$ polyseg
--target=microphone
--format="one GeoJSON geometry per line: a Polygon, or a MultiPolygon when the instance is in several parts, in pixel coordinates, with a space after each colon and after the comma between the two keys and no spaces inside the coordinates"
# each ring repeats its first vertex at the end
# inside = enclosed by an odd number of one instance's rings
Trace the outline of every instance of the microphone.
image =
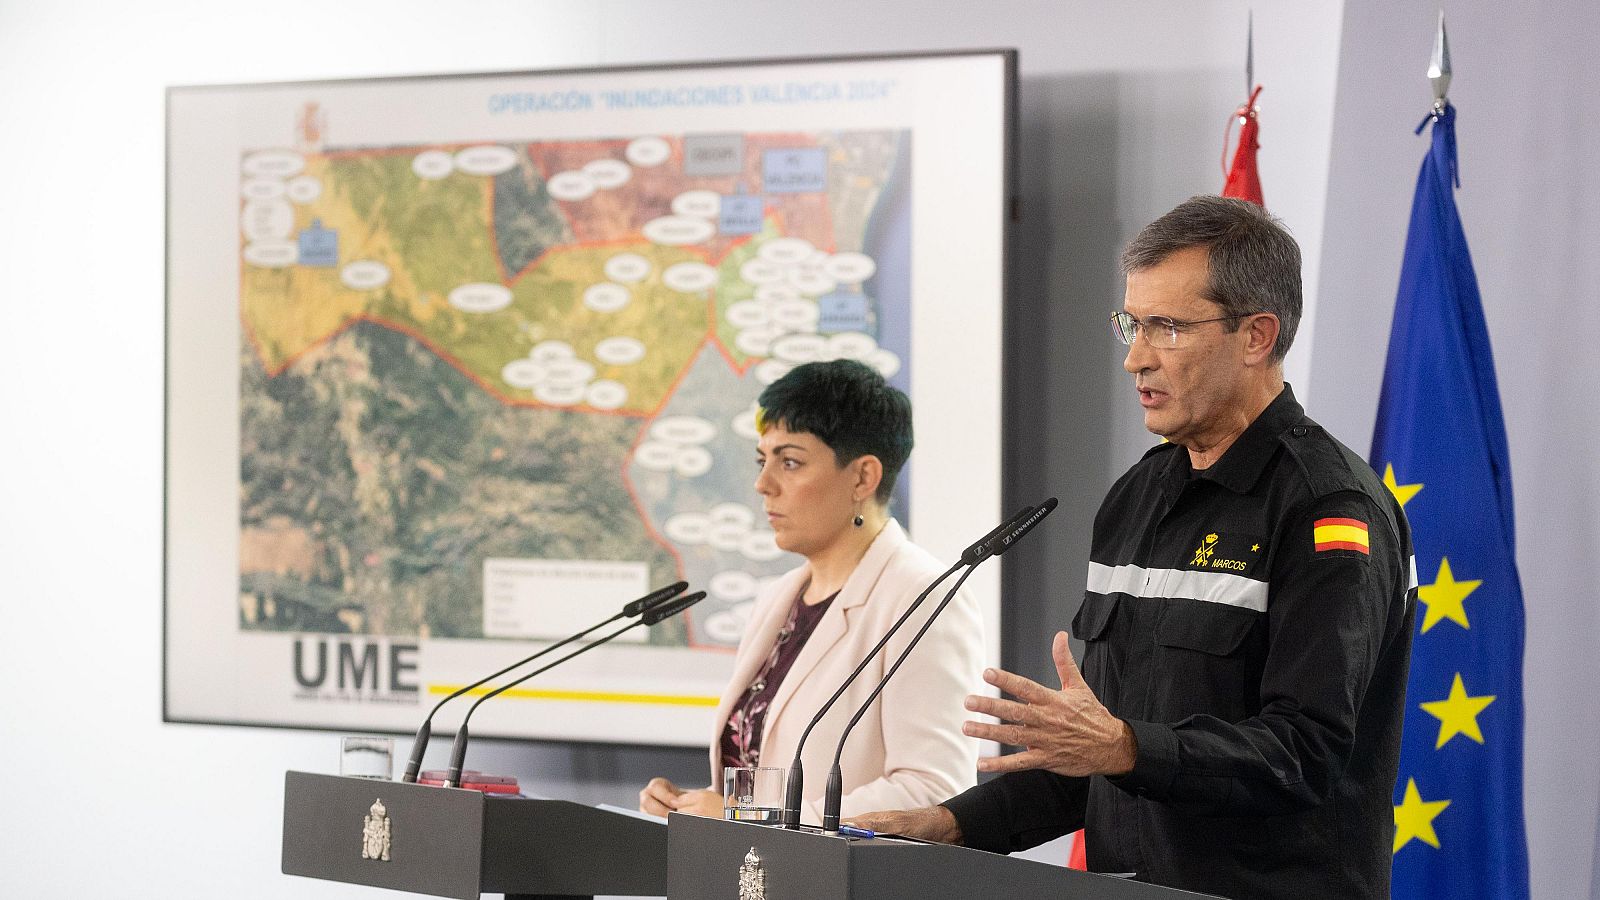
{"type": "Polygon", "coordinates": [[[1027,505],[962,552],[960,560],[935,579],[908,607],[866,655],[807,725],[797,745],[786,785],[783,826],[791,830],[798,829],[804,782],[801,754],[809,735],[845,691],[938,585],[963,565],[975,565],[969,559],[981,561],[993,553],[989,546],[992,541],[1007,533],[1037,509],[1027,505]]]}
{"type": "Polygon", "coordinates": [[[444,704],[498,677],[579,639],[606,625],[623,618],[632,618],[680,594],[688,588],[688,582],[680,581],[650,593],[625,605],[620,612],[585,630],[570,636],[471,684],[462,687],[441,700],[434,706],[418,729],[402,780],[407,783],[415,783],[431,733],[431,720],[444,704]]]}
{"type": "Polygon", "coordinates": [[[465,715],[454,740],[445,787],[459,787],[469,735],[468,723],[475,710],[486,701],[528,680],[594,648],[604,644],[640,625],[653,626],[703,600],[707,595],[704,590],[659,602],[643,611],[639,618],[577,649],[554,661],[486,693],[474,702],[465,715]]]}
{"type": "Polygon", "coordinates": [[[861,705],[843,729],[836,750],[825,793],[823,823],[823,832],[838,833],[842,798],[842,774],[840,759],[849,734],[880,694],[938,617],[953,599],[966,579],[973,573],[979,564],[990,556],[998,556],[1015,544],[1049,514],[1058,504],[1057,498],[1051,497],[1042,504],[1014,517],[984,541],[985,552],[978,561],[968,566],[893,663],[869,696],[861,705]]]}

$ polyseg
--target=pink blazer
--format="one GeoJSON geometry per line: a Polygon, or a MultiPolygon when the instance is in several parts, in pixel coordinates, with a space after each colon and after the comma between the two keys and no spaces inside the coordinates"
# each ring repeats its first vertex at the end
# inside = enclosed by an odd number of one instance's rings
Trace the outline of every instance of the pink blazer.
{"type": "MultiPolygon", "coordinates": [[[[844,779],[841,815],[933,805],[975,784],[978,742],[961,734],[964,696],[982,688],[982,620],[974,600],[960,591],[850,734],[840,763],[844,779]]],[[[896,521],[889,520],[814,629],[771,702],[763,725],[761,764],[788,769],[804,728],[846,677],[917,596],[948,566],[911,542],[896,521]]],[[[820,825],[824,792],[836,746],[844,727],[958,576],[941,584],[849,688],[807,740],[803,758],[805,777],[803,822],[820,825]]],[[[760,595],[738,648],[732,676],[718,707],[710,752],[713,790],[721,791],[720,739],[733,705],[768,656],[791,606],[810,572],[804,564],[782,576],[760,595]]]]}

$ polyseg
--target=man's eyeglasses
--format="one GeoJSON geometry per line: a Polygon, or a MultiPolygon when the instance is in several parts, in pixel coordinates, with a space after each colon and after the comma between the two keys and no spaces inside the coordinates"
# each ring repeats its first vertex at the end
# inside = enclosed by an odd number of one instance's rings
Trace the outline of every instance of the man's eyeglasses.
{"type": "Polygon", "coordinates": [[[1124,311],[1117,311],[1110,315],[1111,330],[1114,337],[1124,345],[1132,345],[1142,331],[1149,345],[1158,349],[1172,349],[1179,346],[1182,334],[1194,326],[1214,322],[1229,321],[1247,317],[1256,313],[1248,313],[1194,321],[1179,321],[1161,316],[1150,316],[1141,320],[1124,311]]]}

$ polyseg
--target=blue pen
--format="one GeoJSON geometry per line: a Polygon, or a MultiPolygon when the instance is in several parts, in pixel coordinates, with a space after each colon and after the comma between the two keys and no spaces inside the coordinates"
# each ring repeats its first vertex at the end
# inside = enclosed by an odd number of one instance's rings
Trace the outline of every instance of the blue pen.
{"type": "Polygon", "coordinates": [[[876,832],[869,830],[846,825],[839,826],[839,834],[849,837],[853,837],[865,839],[871,839],[876,837],[876,832]]]}

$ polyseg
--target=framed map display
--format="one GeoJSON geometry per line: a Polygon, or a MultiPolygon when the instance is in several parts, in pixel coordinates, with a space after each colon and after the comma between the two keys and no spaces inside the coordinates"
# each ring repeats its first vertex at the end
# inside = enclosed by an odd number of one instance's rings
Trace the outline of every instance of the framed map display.
{"type": "MultiPolygon", "coordinates": [[[[852,357],[874,367],[913,397],[918,443],[891,507],[917,541],[947,560],[1000,519],[1001,328],[1016,56],[989,52],[175,88],[168,91],[167,372],[164,715],[168,720],[406,732],[445,693],[611,614],[626,601],[681,578],[710,596],[686,615],[619,640],[504,695],[474,718],[474,733],[511,737],[701,745],[757,590],[799,561],[777,548],[754,489],[755,401],[762,388],[803,361],[852,357]]],[[[998,661],[998,565],[967,581],[985,608],[991,660],[998,661]]]]}

